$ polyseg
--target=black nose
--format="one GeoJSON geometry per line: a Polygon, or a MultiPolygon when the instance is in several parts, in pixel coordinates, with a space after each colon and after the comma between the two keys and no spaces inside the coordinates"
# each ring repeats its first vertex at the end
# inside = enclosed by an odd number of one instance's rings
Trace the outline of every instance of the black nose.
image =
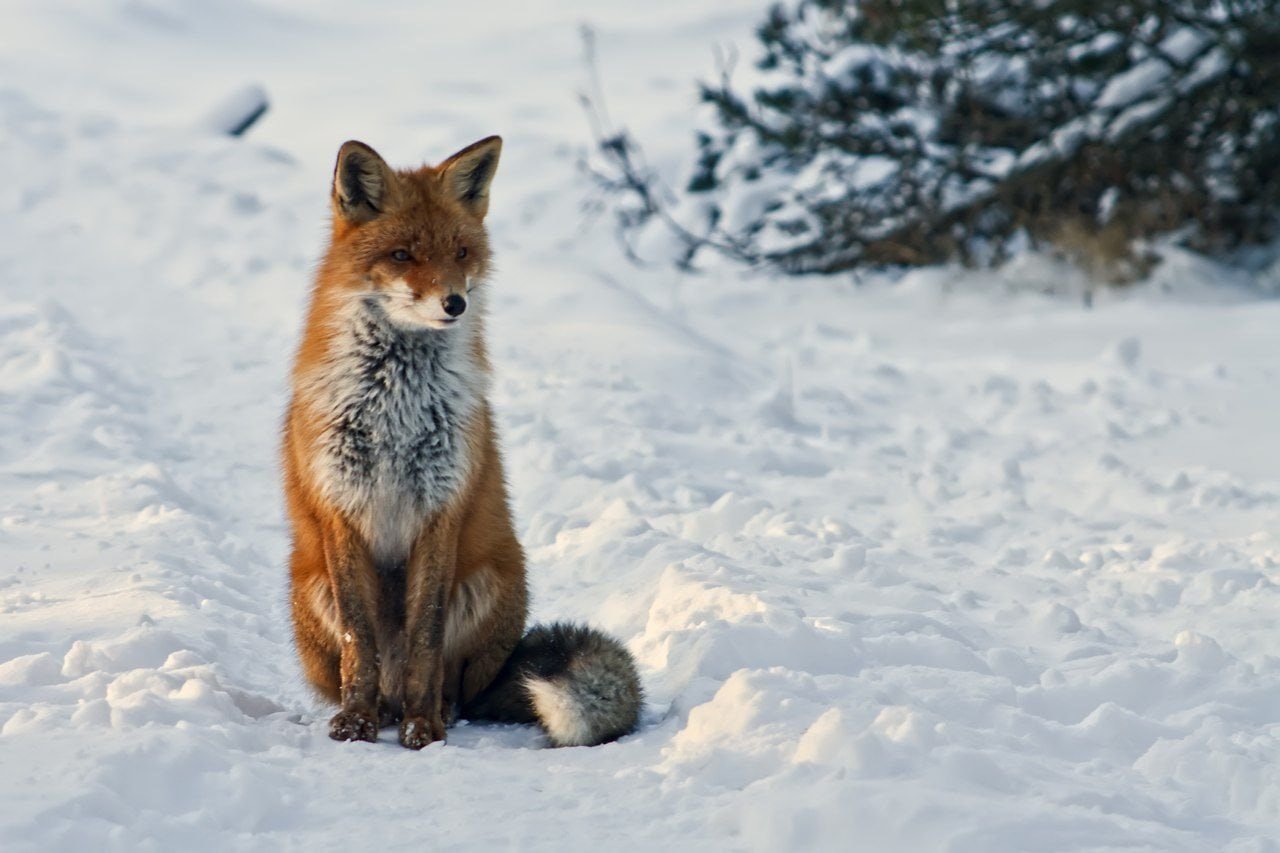
{"type": "Polygon", "coordinates": [[[466,301],[462,296],[455,294],[450,294],[443,299],[443,309],[450,317],[459,317],[466,309],[467,305],[466,301]]]}

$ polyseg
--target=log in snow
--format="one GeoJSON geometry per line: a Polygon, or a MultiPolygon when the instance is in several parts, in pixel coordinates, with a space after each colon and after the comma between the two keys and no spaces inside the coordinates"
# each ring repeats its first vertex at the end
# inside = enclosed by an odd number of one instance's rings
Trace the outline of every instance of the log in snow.
{"type": "Polygon", "coordinates": [[[217,105],[207,116],[204,123],[209,129],[234,137],[243,136],[267,111],[269,103],[265,89],[258,85],[254,84],[237,89],[217,105]]]}

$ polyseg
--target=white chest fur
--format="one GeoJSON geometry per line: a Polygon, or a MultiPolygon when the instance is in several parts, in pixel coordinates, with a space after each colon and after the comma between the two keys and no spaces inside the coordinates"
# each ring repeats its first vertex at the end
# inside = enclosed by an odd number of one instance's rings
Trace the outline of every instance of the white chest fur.
{"type": "Polygon", "coordinates": [[[326,425],[313,458],[325,495],[352,521],[367,539],[379,564],[403,562],[426,516],[448,503],[465,481],[470,463],[466,433],[483,399],[485,377],[473,358],[470,322],[444,331],[401,327],[391,322],[376,303],[362,300],[342,320],[329,358],[309,381],[307,400],[326,425]]]}

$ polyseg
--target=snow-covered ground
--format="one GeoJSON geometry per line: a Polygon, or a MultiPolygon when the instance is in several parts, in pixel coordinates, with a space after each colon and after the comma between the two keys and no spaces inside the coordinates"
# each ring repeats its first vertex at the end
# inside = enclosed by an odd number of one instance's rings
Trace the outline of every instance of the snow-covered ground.
{"type": "Polygon", "coordinates": [[[687,154],[694,79],[714,75],[713,44],[746,46],[762,4],[745,0],[454,4],[148,0],[71,4],[9,0],[0,5],[0,789],[0,850],[449,849],[1280,850],[1280,304],[1250,295],[1250,279],[1174,253],[1151,284],[1097,302],[1036,292],[1081,286],[1069,272],[1029,256],[996,275],[925,269],[897,282],[752,277],[728,268],[697,277],[627,265],[575,168],[589,135],[574,93],[586,85],[577,24],[594,23],[610,109],[667,165],[687,154]],[[535,616],[585,619],[620,635],[638,657],[650,698],[642,731],[607,747],[548,750],[530,728],[464,725],[424,752],[328,740],[328,710],[304,689],[289,642],[283,588],[286,546],[275,454],[289,361],[325,224],[327,181],[338,144],[359,137],[400,165],[435,159],[494,131],[506,137],[490,221],[500,263],[490,299],[496,402],[519,529],[530,556],[535,616]],[[208,130],[219,101],[254,83],[273,101],[263,122],[238,141],[208,130]]]}

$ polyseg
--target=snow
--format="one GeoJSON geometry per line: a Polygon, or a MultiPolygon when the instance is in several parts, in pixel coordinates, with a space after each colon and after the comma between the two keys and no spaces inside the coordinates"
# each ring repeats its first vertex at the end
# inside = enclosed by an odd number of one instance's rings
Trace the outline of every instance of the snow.
{"type": "Polygon", "coordinates": [[[1142,123],[1156,119],[1170,107],[1171,99],[1164,96],[1158,96],[1129,106],[1118,113],[1109,123],[1106,130],[1106,138],[1110,141],[1121,141],[1136,126],[1140,126],[1142,123]]]}
{"type": "Polygon", "coordinates": [[[1173,61],[1182,64],[1188,63],[1201,53],[1210,40],[1207,34],[1192,27],[1185,26],[1177,29],[1162,40],[1159,46],[1159,51],[1173,61]]]}
{"type": "Polygon", "coordinates": [[[1131,68],[1114,76],[1108,82],[1096,100],[1095,107],[1101,109],[1113,109],[1126,106],[1140,99],[1150,97],[1155,94],[1171,73],[1172,69],[1163,59],[1149,58],[1136,64],[1131,68]]]}
{"type": "Polygon", "coordinates": [[[1119,33],[1109,31],[1099,33],[1086,43],[1072,46],[1067,53],[1069,59],[1074,62],[1078,62],[1088,58],[1109,53],[1122,46],[1125,40],[1119,33]]]}
{"type": "Polygon", "coordinates": [[[873,89],[885,89],[890,86],[894,71],[886,61],[886,56],[901,60],[895,51],[875,48],[866,45],[854,44],[844,46],[821,64],[821,76],[828,79],[839,79],[857,74],[862,75],[866,86],[873,89]]]}
{"type": "Polygon", "coordinates": [[[713,74],[712,42],[747,41],[762,9],[748,2],[501,4],[485,13],[405,2],[353,17],[349,4],[244,0],[212,8],[194,0],[118,0],[71,12],[34,0],[11,0],[0,60],[0,473],[0,849],[447,849],[1276,850],[1280,816],[1280,510],[1279,303],[1258,297],[1252,278],[1171,249],[1148,285],[1079,298],[1097,285],[1051,260],[1026,253],[995,274],[936,267],[889,279],[773,279],[724,265],[698,277],[626,264],[605,220],[581,213],[586,187],[575,165],[588,133],[572,94],[584,84],[575,25],[593,22],[611,109],[666,163],[687,146],[692,80],[713,74]],[[530,555],[534,617],[587,620],[622,637],[637,657],[649,696],[642,730],[610,746],[553,750],[524,727],[463,725],[426,751],[328,740],[328,709],[305,690],[289,644],[282,565],[287,549],[275,456],[289,360],[323,232],[331,161],[343,139],[363,138],[397,164],[439,158],[493,131],[506,137],[490,218],[499,267],[490,297],[494,393],[519,531],[530,555]],[[256,83],[273,107],[241,140],[202,129],[198,119],[235,91],[256,83]]]}

